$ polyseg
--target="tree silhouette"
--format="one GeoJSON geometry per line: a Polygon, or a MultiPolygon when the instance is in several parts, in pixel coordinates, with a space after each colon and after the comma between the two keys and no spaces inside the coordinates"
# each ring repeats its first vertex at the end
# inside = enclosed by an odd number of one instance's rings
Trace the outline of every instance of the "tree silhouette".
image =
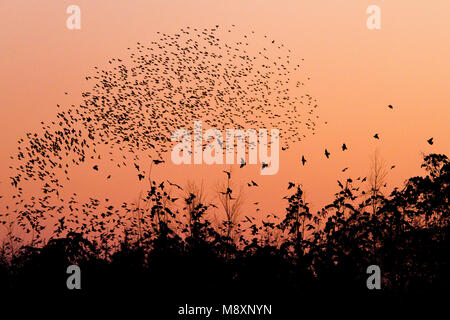
{"type": "MultiPolygon", "coordinates": [[[[259,222],[248,217],[242,221],[237,220],[237,214],[228,216],[226,222],[234,226],[224,230],[210,222],[210,205],[204,204],[206,191],[201,187],[187,186],[183,199],[174,198],[164,183],[149,180],[149,189],[141,194],[137,203],[123,207],[129,221],[117,226],[107,225],[97,238],[73,230],[61,222],[50,240],[19,246],[19,238],[14,238],[12,224],[6,224],[10,231],[0,248],[0,287],[2,291],[34,289],[71,294],[65,286],[65,268],[72,264],[79,265],[84,275],[82,287],[85,292],[145,292],[160,302],[185,296],[210,299],[212,295],[226,299],[237,296],[293,299],[299,297],[314,299],[318,297],[352,297],[360,300],[369,297],[413,296],[434,293],[443,293],[450,288],[450,249],[450,211],[449,200],[450,164],[446,155],[431,154],[424,156],[423,166],[427,175],[409,178],[402,188],[395,188],[390,195],[376,194],[376,211],[373,211],[373,193],[369,198],[356,192],[359,187],[350,178],[340,185],[333,202],[313,214],[310,209],[300,184],[292,184],[288,191],[285,215],[279,220],[269,214],[259,222]],[[377,293],[366,288],[366,268],[371,265],[379,265],[382,271],[382,290],[377,293]],[[108,235],[123,232],[122,236],[112,237],[108,235]],[[183,211],[190,216],[187,221],[182,216],[183,211]],[[231,242],[231,229],[235,237],[231,242]]],[[[229,198],[225,188],[222,200],[229,198]]],[[[231,188],[229,174],[227,188],[231,188]]],[[[99,211],[98,219],[102,221],[102,215],[99,211]]]]}

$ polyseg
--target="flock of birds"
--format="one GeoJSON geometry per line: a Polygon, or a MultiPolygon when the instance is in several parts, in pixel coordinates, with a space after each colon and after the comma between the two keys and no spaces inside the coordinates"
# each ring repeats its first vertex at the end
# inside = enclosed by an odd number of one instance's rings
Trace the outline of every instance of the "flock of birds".
{"type": "MultiPolygon", "coordinates": [[[[55,218],[60,229],[71,222],[81,224],[83,232],[104,231],[110,217],[110,223],[124,225],[118,214],[119,210],[110,205],[106,205],[106,212],[98,211],[101,201],[91,198],[79,208],[74,208],[79,204],[75,193],[67,200],[62,199],[60,193],[66,182],[70,180],[70,169],[88,161],[99,161],[91,167],[95,171],[102,171],[102,164],[106,159],[118,167],[134,165],[139,181],[148,178],[149,172],[140,167],[141,155],[148,155],[155,166],[163,162],[164,154],[171,150],[173,143],[170,138],[176,129],[184,128],[192,133],[195,120],[201,120],[208,127],[223,130],[230,128],[275,128],[280,130],[282,150],[316,132],[318,102],[310,95],[302,92],[301,59],[296,59],[288,48],[265,36],[257,41],[255,32],[236,36],[236,27],[224,28],[217,26],[209,29],[185,28],[174,34],[157,33],[159,38],[147,46],[138,42],[135,49],[128,48],[131,54],[126,58],[113,58],[108,61],[108,68],[95,67],[95,74],[86,77],[86,81],[94,83],[90,91],[82,93],[83,102],[78,106],[63,107],[58,105],[57,120],[47,123],[42,122],[42,133],[27,133],[25,138],[18,141],[18,154],[10,158],[16,162],[16,174],[11,177],[11,183],[17,191],[13,198],[17,200],[14,212],[20,217],[20,223],[26,230],[39,232],[45,227],[40,223],[49,217],[55,218]],[[42,195],[24,201],[22,184],[26,181],[37,181],[41,183],[42,195]],[[75,214],[68,219],[64,214],[67,210],[85,213],[83,219],[75,214]],[[253,44],[259,42],[266,44],[259,49],[253,44]]],[[[301,164],[306,166],[307,160],[303,154],[301,164]]],[[[258,185],[252,180],[247,186],[253,187],[258,185]]],[[[325,148],[325,157],[330,158],[330,152],[325,148]]],[[[177,185],[169,182],[170,186],[183,189],[177,185]]],[[[342,151],[349,149],[344,142],[342,151]]],[[[231,198],[231,192],[226,189],[225,193],[231,198]]],[[[377,132],[373,138],[380,138],[377,132]]],[[[433,137],[427,142],[433,144],[433,137]]],[[[243,160],[240,167],[246,166],[243,160]]]]}
{"type": "MultiPolygon", "coordinates": [[[[329,159],[331,154],[325,147],[324,154],[327,159],[329,159]]],[[[305,165],[307,161],[304,155],[302,155],[301,160],[301,162],[303,166],[305,165]]],[[[433,145],[434,141],[432,136],[431,138],[427,139],[427,143],[430,145],[433,145]]],[[[348,150],[346,143],[343,143],[341,147],[342,151],[344,151],[348,150]]],[[[380,138],[379,134],[377,133],[376,132],[373,136],[373,138],[379,140],[380,138]]],[[[389,110],[390,109],[394,109],[392,105],[388,105],[389,110]]],[[[393,169],[392,166],[391,169],[393,169]]]]}
{"type": "MultiPolygon", "coordinates": [[[[19,153],[16,159],[25,163],[18,167],[20,173],[11,180],[16,187],[23,179],[47,179],[57,188],[61,187],[60,177],[55,171],[67,157],[73,157],[72,162],[78,166],[88,157],[100,159],[105,153],[100,154],[99,148],[109,145],[108,157],[119,166],[128,164],[128,158],[119,159],[113,158],[118,154],[128,153],[133,155],[135,161],[139,161],[139,154],[148,154],[156,164],[161,163],[164,153],[168,152],[173,144],[171,140],[172,133],[177,129],[184,128],[192,133],[194,121],[201,120],[209,127],[221,130],[229,128],[275,128],[280,130],[284,150],[288,149],[291,144],[305,138],[309,132],[315,134],[317,115],[313,115],[318,106],[315,99],[309,94],[301,94],[296,89],[304,84],[300,80],[300,59],[295,61],[290,50],[272,40],[267,40],[267,45],[252,56],[251,51],[256,51],[251,45],[253,33],[244,35],[237,41],[225,41],[220,38],[219,26],[209,29],[197,29],[188,27],[173,35],[161,34],[159,41],[154,41],[147,47],[140,43],[131,52],[128,60],[112,58],[109,62],[111,68],[102,70],[97,67],[95,75],[87,76],[86,80],[95,82],[91,91],[82,93],[83,104],[57,113],[58,120],[42,126],[44,134],[28,133],[26,139],[19,140],[19,153]]],[[[222,33],[232,33],[234,26],[222,33]]],[[[64,171],[66,177],[69,167],[66,163],[64,171]]],[[[99,171],[99,164],[92,168],[99,171]]]]}
{"type": "MultiPolygon", "coordinates": [[[[58,105],[57,119],[49,123],[42,122],[42,132],[31,132],[18,141],[18,154],[11,157],[15,164],[15,173],[10,179],[17,192],[13,196],[16,206],[13,211],[20,219],[20,224],[30,232],[39,232],[41,220],[56,218],[61,228],[69,222],[80,222],[75,217],[71,220],[58,216],[66,211],[81,211],[94,217],[100,202],[92,198],[80,208],[75,208],[78,201],[75,193],[66,201],[62,196],[65,184],[72,179],[70,173],[72,167],[95,161],[91,168],[96,172],[104,172],[108,166],[104,165],[107,160],[118,167],[132,166],[136,168],[139,181],[149,177],[149,172],[142,168],[141,155],[149,156],[153,164],[157,165],[164,162],[163,158],[173,145],[171,138],[174,131],[182,128],[192,132],[195,121],[200,120],[208,127],[223,131],[228,128],[235,129],[262,128],[279,130],[283,150],[315,132],[318,115],[314,114],[318,107],[317,102],[311,95],[302,92],[301,58],[296,59],[288,48],[265,36],[258,38],[253,30],[247,34],[239,33],[234,25],[228,28],[217,26],[207,29],[185,28],[174,34],[158,33],[158,39],[146,45],[138,42],[136,48],[128,48],[130,53],[128,58],[111,58],[105,68],[95,67],[95,74],[85,77],[92,89],[82,93],[82,104],[65,107],[58,105]],[[23,190],[27,183],[41,183],[41,195],[25,200],[23,190]],[[264,43],[259,49],[254,43],[264,43]]],[[[88,222],[82,223],[87,228],[88,222]]]]}

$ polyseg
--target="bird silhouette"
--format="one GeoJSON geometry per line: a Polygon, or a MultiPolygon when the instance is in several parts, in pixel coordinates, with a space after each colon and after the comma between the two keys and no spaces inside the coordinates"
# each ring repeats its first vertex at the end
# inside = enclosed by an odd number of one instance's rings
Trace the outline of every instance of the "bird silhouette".
{"type": "Polygon", "coordinates": [[[246,164],[245,160],[241,158],[240,168],[243,168],[246,164]]]}
{"type": "Polygon", "coordinates": [[[171,187],[172,186],[173,186],[180,190],[183,190],[183,188],[177,184],[175,183],[173,183],[168,180],[167,181],[171,187]]]}

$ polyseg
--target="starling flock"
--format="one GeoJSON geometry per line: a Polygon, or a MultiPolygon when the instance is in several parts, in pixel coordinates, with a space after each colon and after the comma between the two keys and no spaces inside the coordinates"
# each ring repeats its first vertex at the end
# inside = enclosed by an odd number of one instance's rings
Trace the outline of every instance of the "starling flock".
{"type": "MultiPolygon", "coordinates": [[[[56,187],[60,186],[60,176],[55,174],[55,168],[64,166],[67,172],[70,167],[63,162],[70,156],[74,165],[79,165],[88,157],[94,159],[109,158],[119,166],[128,164],[128,158],[115,160],[114,156],[128,152],[134,156],[134,162],[139,160],[138,154],[148,154],[156,165],[161,163],[163,155],[174,145],[170,138],[176,129],[184,128],[192,133],[194,121],[201,120],[209,127],[221,130],[243,128],[272,128],[279,129],[283,149],[307,136],[308,132],[315,133],[317,115],[313,115],[318,106],[315,99],[307,93],[302,94],[296,89],[304,84],[300,79],[300,59],[294,59],[289,49],[270,40],[256,54],[252,55],[251,37],[257,37],[253,32],[236,41],[221,40],[221,34],[231,33],[234,28],[220,32],[220,26],[209,29],[198,29],[187,27],[172,35],[159,33],[159,39],[146,46],[138,42],[135,50],[130,50],[129,59],[114,58],[109,61],[109,69],[102,70],[97,67],[94,75],[85,77],[87,81],[93,81],[92,91],[82,93],[83,104],[57,113],[58,120],[42,127],[44,134],[28,133],[26,141],[22,139],[18,143],[25,145],[25,150],[19,147],[17,159],[23,163],[19,168],[19,174],[12,179],[18,183],[24,179],[47,179],[56,187]],[[99,152],[105,145],[111,152],[99,152]]],[[[96,164],[92,169],[99,171],[100,167],[96,164]]]]}
{"type": "MultiPolygon", "coordinates": [[[[193,130],[194,121],[202,120],[205,128],[226,129],[278,129],[283,150],[315,132],[318,115],[314,114],[318,107],[316,100],[302,89],[304,76],[301,72],[302,58],[297,58],[283,45],[265,36],[258,39],[254,31],[240,35],[235,26],[224,28],[217,26],[208,29],[184,28],[174,34],[157,33],[157,39],[147,44],[138,42],[134,49],[130,48],[128,58],[110,58],[105,68],[95,67],[94,74],[85,77],[90,90],[82,93],[81,105],[58,106],[57,119],[49,123],[41,122],[42,132],[27,133],[26,138],[18,140],[18,153],[13,158],[16,172],[10,179],[17,192],[14,196],[17,201],[16,213],[25,218],[23,225],[29,225],[30,217],[43,217],[45,212],[64,212],[67,208],[63,205],[59,206],[52,200],[57,199],[61,201],[60,192],[69,181],[71,168],[89,161],[94,172],[105,175],[105,180],[109,182],[111,175],[102,165],[108,160],[118,167],[134,165],[137,171],[136,176],[139,182],[149,176],[138,164],[143,154],[149,157],[154,165],[164,162],[163,157],[174,144],[171,140],[172,134],[177,129],[193,130]],[[41,185],[42,197],[32,198],[32,204],[24,202],[22,185],[23,181],[38,181],[41,185]]],[[[84,206],[83,211],[99,206],[98,200],[91,198],[91,203],[84,206]]],[[[76,201],[75,195],[70,200],[72,206],[76,201]]],[[[67,219],[58,222],[67,224],[67,219]]]]}
{"type": "MultiPolygon", "coordinates": [[[[254,31],[241,35],[234,26],[226,28],[218,26],[208,29],[184,28],[174,34],[157,33],[157,39],[147,44],[138,42],[127,58],[113,58],[108,61],[107,68],[95,67],[95,74],[85,77],[91,90],[82,93],[82,104],[68,107],[58,106],[57,120],[47,123],[41,122],[43,130],[39,133],[27,133],[25,138],[18,141],[18,153],[14,157],[16,174],[11,177],[11,183],[16,189],[16,211],[26,229],[39,232],[42,228],[39,221],[46,218],[46,213],[51,212],[50,216],[57,212],[78,211],[95,216],[100,202],[92,198],[75,210],[76,193],[68,201],[60,198],[60,192],[70,178],[70,169],[87,161],[96,162],[90,166],[97,173],[104,173],[107,181],[111,179],[111,173],[103,171],[102,165],[106,159],[118,167],[134,165],[138,181],[148,178],[147,172],[139,164],[143,154],[149,157],[155,166],[164,162],[163,157],[173,147],[172,134],[176,129],[185,129],[192,133],[195,120],[206,124],[203,129],[214,128],[223,131],[227,129],[279,129],[282,150],[286,150],[295,143],[316,132],[318,102],[310,95],[303,92],[301,65],[303,59],[297,58],[282,44],[266,36],[258,38],[254,31]],[[23,201],[23,181],[40,181],[42,195],[31,199],[30,203],[23,201]]],[[[72,218],[56,219],[61,229],[70,222],[81,223],[83,231],[104,231],[106,224],[89,224],[86,220],[78,221],[75,214],[72,218]]],[[[111,217],[111,223],[121,224],[117,214],[118,210],[109,204],[100,218],[111,217]]],[[[328,159],[331,153],[325,148],[324,154],[328,159]]],[[[303,155],[301,161],[303,167],[307,161],[303,155]]],[[[241,159],[240,168],[245,166],[245,160],[241,159]]],[[[183,189],[177,185],[169,182],[170,186],[183,189]]],[[[253,180],[248,186],[258,186],[253,180]]],[[[348,150],[345,142],[341,151],[348,150]]],[[[427,142],[433,145],[433,137],[427,142]]],[[[379,140],[379,135],[375,133],[374,138],[379,140]]]]}

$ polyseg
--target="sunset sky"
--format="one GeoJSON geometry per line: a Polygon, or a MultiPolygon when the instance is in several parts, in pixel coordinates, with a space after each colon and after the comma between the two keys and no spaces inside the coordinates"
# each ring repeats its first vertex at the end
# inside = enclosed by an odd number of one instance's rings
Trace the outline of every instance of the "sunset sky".
{"type": "MultiPolygon", "coordinates": [[[[84,78],[94,72],[94,66],[106,67],[110,58],[127,57],[127,47],[134,47],[137,41],[146,44],[157,39],[157,31],[172,34],[185,27],[211,28],[217,25],[226,27],[234,24],[244,34],[253,31],[258,34],[265,35],[291,49],[293,56],[304,59],[303,68],[305,75],[311,78],[303,89],[317,100],[320,119],[316,134],[280,153],[280,168],[278,174],[271,176],[259,176],[259,166],[234,169],[236,184],[245,186],[251,178],[259,183],[259,188],[246,189],[248,215],[257,216],[252,202],[260,201],[265,212],[282,213],[282,197],[287,194],[288,181],[299,182],[303,185],[307,199],[316,211],[330,201],[338,188],[337,179],[367,175],[370,167],[370,157],[377,148],[387,166],[397,165],[388,173],[386,193],[409,177],[420,174],[421,153],[450,153],[450,115],[450,0],[418,1],[397,0],[299,1],[234,1],[128,0],[92,0],[54,1],[6,0],[0,2],[0,139],[1,149],[0,194],[6,196],[11,193],[9,166],[15,165],[8,157],[17,153],[17,140],[24,137],[27,132],[39,132],[42,122],[50,122],[56,119],[57,105],[81,104],[81,92],[90,89],[84,78]],[[81,9],[81,30],[68,30],[66,7],[76,3],[81,9]],[[366,26],[368,5],[378,5],[381,9],[381,30],[369,30],[366,26]],[[303,154],[309,161],[302,167],[300,160],[303,154]],[[323,153],[326,147],[332,154],[327,160],[323,153]],[[349,150],[341,152],[341,144],[345,142],[349,150]],[[432,146],[426,142],[431,136],[435,139],[432,146]],[[375,133],[379,133],[380,141],[373,138],[375,133]],[[350,167],[345,173],[340,172],[344,167],[350,167]]],[[[138,182],[131,168],[116,172],[108,183],[87,164],[72,170],[72,182],[67,188],[82,195],[116,198],[118,202],[135,200],[146,185],[138,182]]],[[[177,166],[170,164],[170,155],[166,157],[167,163],[154,168],[153,179],[168,179],[183,185],[190,179],[213,186],[224,177],[223,166],[177,166]]]]}

